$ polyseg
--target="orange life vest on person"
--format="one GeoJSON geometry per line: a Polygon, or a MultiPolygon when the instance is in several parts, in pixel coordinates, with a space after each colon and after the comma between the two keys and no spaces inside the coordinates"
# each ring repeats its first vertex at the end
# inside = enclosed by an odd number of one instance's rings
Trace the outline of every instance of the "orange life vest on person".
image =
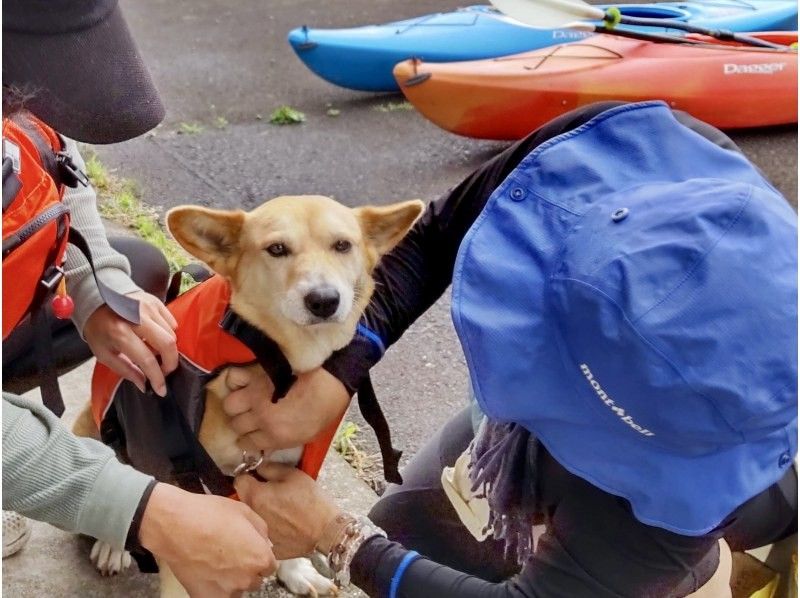
{"type": "Polygon", "coordinates": [[[39,306],[57,287],[64,294],[62,265],[65,257],[69,228],[69,209],[62,202],[65,187],[61,180],[63,172],[59,165],[64,163],[62,140],[54,130],[32,115],[24,114],[15,119],[4,118],[2,126],[3,148],[3,251],[2,332],[4,340],[24,317],[39,306]]]}
{"type": "MultiPolygon", "coordinates": [[[[179,368],[167,378],[170,397],[166,399],[154,396],[145,396],[131,383],[126,381],[102,364],[96,365],[92,380],[92,414],[105,441],[125,453],[134,467],[162,479],[170,477],[170,470],[174,465],[166,460],[163,436],[173,434],[167,430],[157,431],[153,429],[162,426],[164,401],[173,400],[178,403],[183,415],[194,433],[198,432],[204,409],[204,385],[225,366],[250,364],[257,360],[254,352],[240,340],[223,329],[220,324],[227,312],[230,298],[230,285],[224,278],[215,275],[169,302],[167,307],[179,323],[177,330],[177,348],[180,355],[179,368]]],[[[337,420],[311,442],[305,445],[299,468],[316,479],[339,423],[337,420]]]]}

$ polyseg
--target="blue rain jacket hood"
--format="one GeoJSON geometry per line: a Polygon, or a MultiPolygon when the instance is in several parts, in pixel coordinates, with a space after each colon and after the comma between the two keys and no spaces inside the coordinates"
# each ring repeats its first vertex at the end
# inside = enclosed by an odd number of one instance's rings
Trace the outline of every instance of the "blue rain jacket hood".
{"type": "Polygon", "coordinates": [[[496,190],[462,242],[454,271],[452,313],[480,407],[491,419],[521,423],[534,434],[566,469],[604,490],[627,499],[639,521],[686,535],[703,535],[716,527],[739,505],[777,481],[791,465],[797,446],[797,217],[785,200],[741,154],[718,146],[679,123],[665,103],[649,102],[612,108],[578,128],[548,141],[529,154],[496,190]]]}

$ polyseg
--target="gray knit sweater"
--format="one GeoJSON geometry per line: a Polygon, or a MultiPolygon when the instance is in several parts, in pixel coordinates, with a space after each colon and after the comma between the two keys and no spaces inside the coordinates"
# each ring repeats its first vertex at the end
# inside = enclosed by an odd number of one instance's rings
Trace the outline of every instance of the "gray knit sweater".
{"type": "Polygon", "coordinates": [[[74,436],[54,414],[40,404],[8,393],[3,393],[2,422],[2,506],[37,520],[45,521],[65,530],[85,534],[106,541],[118,549],[124,546],[129,527],[144,492],[152,478],[120,463],[110,448],[96,440],[74,436]]]}
{"type": "MultiPolygon", "coordinates": [[[[75,188],[67,188],[63,201],[69,207],[71,214],[71,226],[80,232],[86,240],[91,250],[94,264],[100,279],[111,288],[122,294],[126,294],[139,290],[130,277],[130,267],[126,258],[110,247],[105,230],[97,209],[97,200],[95,191],[91,186],[85,187],[79,185],[75,188]]],[[[103,303],[91,272],[90,266],[81,252],[74,247],[68,245],[65,267],[68,294],[74,299],[75,307],[72,319],[78,331],[82,334],[86,320],[103,303]]],[[[74,141],[67,140],[65,149],[70,155],[78,168],[85,171],[85,164],[74,141]]]]}
{"type": "MultiPolygon", "coordinates": [[[[117,548],[122,548],[137,507],[152,478],[120,463],[110,448],[95,440],[75,437],[52,413],[40,404],[3,392],[2,425],[2,498],[3,508],[17,511],[36,520],[46,521],[62,529],[86,534],[108,542],[117,548]]],[[[126,258],[110,248],[97,208],[95,191],[92,187],[67,188],[64,199],[71,211],[71,225],[82,233],[90,246],[98,276],[113,289],[124,294],[139,290],[130,278],[130,267],[126,258]]],[[[69,246],[65,266],[68,291],[75,303],[73,321],[81,335],[87,318],[103,303],[88,264],[81,252],[69,246]]],[[[67,140],[66,149],[78,167],[85,171],[85,164],[74,141],[67,140]]]]}

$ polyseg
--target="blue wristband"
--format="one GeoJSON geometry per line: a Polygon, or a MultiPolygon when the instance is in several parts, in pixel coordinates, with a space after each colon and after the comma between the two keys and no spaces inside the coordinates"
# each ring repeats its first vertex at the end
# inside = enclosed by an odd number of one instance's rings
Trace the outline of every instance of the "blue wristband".
{"type": "Polygon", "coordinates": [[[375,332],[367,327],[363,324],[359,323],[357,326],[357,333],[368,340],[378,352],[381,358],[385,352],[385,344],[379,335],[375,332]]]}
{"type": "Polygon", "coordinates": [[[400,582],[406,570],[412,562],[421,557],[416,551],[409,551],[403,557],[393,575],[391,581],[389,594],[389,598],[397,598],[397,593],[400,582]]]}

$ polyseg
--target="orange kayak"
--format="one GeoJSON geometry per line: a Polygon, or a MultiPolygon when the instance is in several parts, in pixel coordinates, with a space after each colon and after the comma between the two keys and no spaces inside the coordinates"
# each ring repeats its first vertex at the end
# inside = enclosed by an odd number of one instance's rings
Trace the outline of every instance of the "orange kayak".
{"type": "MultiPolygon", "coordinates": [[[[604,100],[639,101],[661,99],[669,104],[719,128],[730,129],[796,123],[798,101],[797,52],[757,48],[695,37],[708,43],[688,45],[644,41],[609,35],[597,35],[584,40],[511,56],[476,61],[432,64],[409,60],[395,65],[394,74],[404,94],[422,115],[446,130],[473,138],[512,140],[521,138],[553,118],[582,105],[604,100]]],[[[786,46],[797,42],[797,32],[771,32],[751,34],[786,46]]]]}

